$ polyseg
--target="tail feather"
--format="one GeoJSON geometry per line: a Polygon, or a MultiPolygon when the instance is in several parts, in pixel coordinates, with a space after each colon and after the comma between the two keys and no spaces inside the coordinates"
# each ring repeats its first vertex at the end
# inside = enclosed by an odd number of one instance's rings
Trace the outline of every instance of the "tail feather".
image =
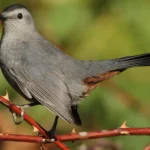
{"type": "Polygon", "coordinates": [[[80,117],[78,113],[78,106],[77,105],[73,105],[72,107],[71,105],[72,114],[74,118],[75,122],[74,122],[76,125],[81,126],[82,124],[80,117]]]}
{"type": "Polygon", "coordinates": [[[118,63],[118,67],[120,67],[117,69],[127,69],[132,67],[141,66],[150,66],[150,53],[148,53],[139,55],[125,57],[116,59],[113,60],[118,63]]]}
{"type": "MultiPolygon", "coordinates": [[[[88,68],[86,73],[88,73],[84,76],[83,80],[85,84],[86,86],[87,84],[88,89],[86,93],[83,95],[88,95],[93,89],[97,87],[98,83],[100,83],[100,82],[108,79],[120,73],[129,68],[135,67],[138,66],[150,66],[150,53],[148,53],[146,54],[138,55],[125,57],[109,60],[100,61],[92,62],[87,62],[89,63],[87,68],[88,68]]],[[[75,110],[74,113],[74,117],[78,119],[78,115],[75,110]]]]}
{"type": "Polygon", "coordinates": [[[117,71],[121,72],[127,69],[134,67],[146,66],[150,66],[150,53],[145,53],[140,55],[130,56],[119,58],[109,60],[93,61],[85,61],[84,66],[85,69],[83,71],[83,69],[81,70],[85,73],[81,74],[83,79],[86,79],[88,77],[93,77],[98,76],[102,74],[105,75],[110,72],[117,71]]]}

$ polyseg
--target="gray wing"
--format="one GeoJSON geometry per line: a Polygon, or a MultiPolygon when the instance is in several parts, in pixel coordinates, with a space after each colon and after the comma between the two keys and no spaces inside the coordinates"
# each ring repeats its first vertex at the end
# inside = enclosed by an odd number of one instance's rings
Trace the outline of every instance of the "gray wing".
{"type": "Polygon", "coordinates": [[[55,114],[70,123],[74,123],[76,122],[75,119],[72,114],[71,107],[71,99],[69,95],[67,87],[64,81],[63,82],[64,78],[63,75],[59,70],[52,68],[45,71],[44,67],[40,66],[42,67],[35,68],[38,66],[31,67],[24,69],[23,68],[19,69],[16,68],[10,71],[13,73],[13,74],[15,78],[15,81],[20,89],[23,93],[24,95],[30,99],[34,99],[33,98],[40,102],[43,106],[45,106],[55,114]]]}

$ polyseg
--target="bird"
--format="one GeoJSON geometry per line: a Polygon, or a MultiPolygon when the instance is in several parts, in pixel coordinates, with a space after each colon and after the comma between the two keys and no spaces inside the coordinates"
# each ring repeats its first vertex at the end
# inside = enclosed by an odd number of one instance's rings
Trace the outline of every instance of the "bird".
{"type": "Polygon", "coordinates": [[[42,105],[56,115],[53,126],[49,132],[52,137],[55,133],[55,132],[59,117],[69,123],[75,124],[80,126],[82,123],[78,110],[80,102],[86,97],[90,95],[91,91],[95,89],[99,84],[101,82],[121,73],[130,68],[144,66],[150,66],[150,53],[146,53],[137,55],[111,59],[105,60],[99,60],[95,61],[87,60],[79,60],[72,57],[66,54],[58,48],[44,38],[36,29],[34,21],[30,12],[24,5],[20,4],[14,4],[4,9],[0,15],[0,19],[2,22],[2,33],[0,47],[0,66],[3,74],[6,79],[12,87],[30,103],[21,106],[22,110],[27,107],[39,105],[42,105]]]}

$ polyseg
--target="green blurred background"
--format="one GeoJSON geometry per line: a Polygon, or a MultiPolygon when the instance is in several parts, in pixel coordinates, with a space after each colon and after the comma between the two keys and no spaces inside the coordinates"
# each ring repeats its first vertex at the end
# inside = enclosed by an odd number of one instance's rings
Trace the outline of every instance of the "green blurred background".
{"type": "MultiPolygon", "coordinates": [[[[25,5],[31,11],[37,27],[41,34],[68,54],[78,59],[87,60],[95,60],[112,58],[149,52],[150,46],[150,0],[67,0],[7,0],[0,0],[0,11],[11,4],[20,3],[25,5]]],[[[146,127],[150,126],[150,70],[149,66],[144,68],[137,68],[131,69],[107,81],[101,83],[101,86],[92,92],[92,94],[81,103],[79,110],[82,119],[83,125],[82,127],[77,127],[69,124],[60,119],[57,131],[58,134],[69,133],[75,127],[77,132],[82,131],[94,131],[102,129],[107,129],[118,128],[126,119],[128,127],[146,127]]],[[[106,150],[102,145],[106,145],[108,146],[107,150],[141,150],[150,142],[150,138],[142,136],[125,136],[123,137],[117,137],[93,140],[72,142],[66,143],[71,149],[77,149],[82,150],[98,148],[101,150],[106,150]]],[[[18,126],[14,125],[10,112],[4,107],[0,106],[0,132],[23,134],[32,134],[36,135],[38,133],[33,133],[33,129],[25,122],[18,126]]],[[[54,115],[41,106],[38,106],[33,108],[29,108],[26,112],[30,115],[44,127],[49,130],[54,120],[54,115]]],[[[14,103],[19,104],[28,103],[11,88],[0,72],[0,95],[5,95],[7,89],[9,92],[10,98],[14,103]]],[[[0,142],[0,150],[14,150],[19,149],[26,150],[27,148],[34,150],[39,149],[39,145],[36,144],[5,142],[0,142]]],[[[57,149],[53,144],[46,146],[50,149],[57,149]]]]}

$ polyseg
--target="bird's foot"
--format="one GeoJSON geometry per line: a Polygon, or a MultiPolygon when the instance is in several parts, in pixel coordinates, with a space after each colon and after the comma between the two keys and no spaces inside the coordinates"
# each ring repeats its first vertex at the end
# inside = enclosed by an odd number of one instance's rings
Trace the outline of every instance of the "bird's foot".
{"type": "Polygon", "coordinates": [[[13,112],[12,114],[13,118],[13,120],[17,126],[18,125],[21,124],[24,119],[24,110],[29,107],[31,107],[27,104],[23,105],[16,105],[17,107],[21,109],[21,115],[19,115],[13,112]],[[19,120],[18,121],[18,119],[19,119],[19,120]]]}
{"type": "Polygon", "coordinates": [[[58,122],[58,118],[60,117],[56,116],[52,127],[48,132],[48,135],[49,137],[52,141],[53,142],[57,140],[56,136],[55,135],[56,127],[58,122]]]}
{"type": "Polygon", "coordinates": [[[56,135],[55,137],[55,132],[52,128],[49,132],[48,130],[48,135],[49,137],[52,141],[53,142],[57,140],[56,135]]]}

